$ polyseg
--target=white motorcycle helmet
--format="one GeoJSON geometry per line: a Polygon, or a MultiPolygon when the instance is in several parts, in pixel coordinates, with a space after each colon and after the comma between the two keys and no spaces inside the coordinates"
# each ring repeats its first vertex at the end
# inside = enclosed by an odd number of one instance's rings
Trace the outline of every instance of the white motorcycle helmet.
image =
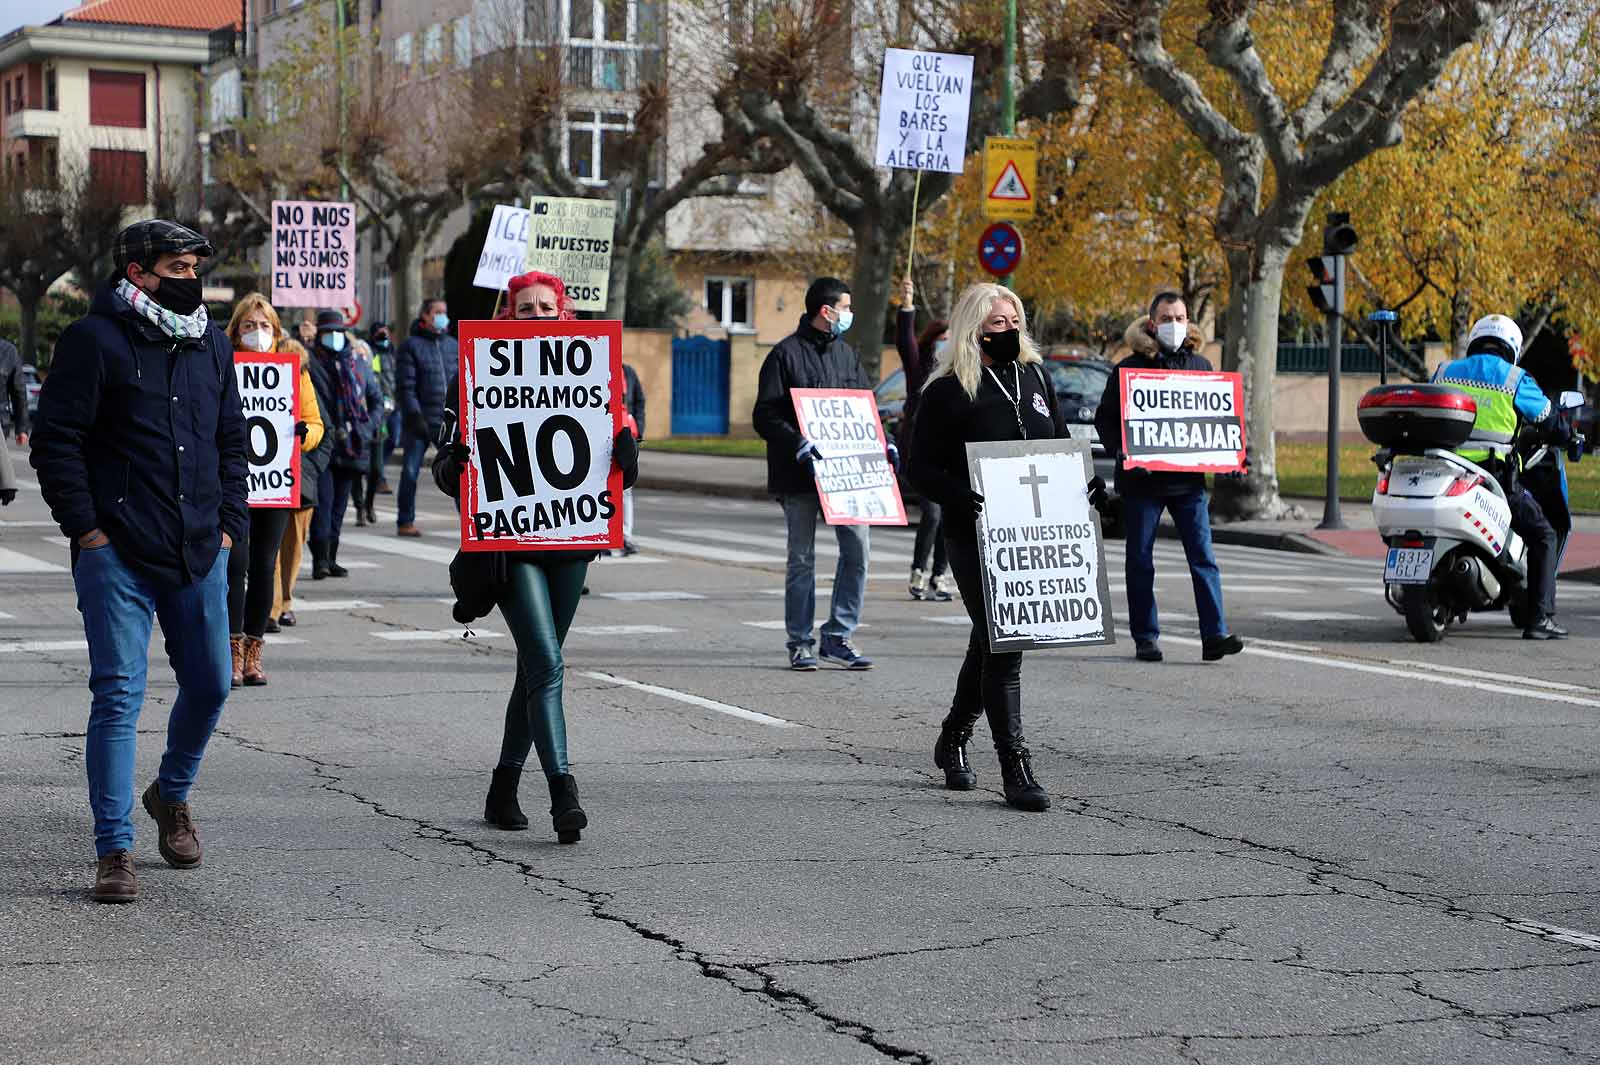
{"type": "Polygon", "coordinates": [[[1468,354],[1488,353],[1497,355],[1515,364],[1519,364],[1523,351],[1523,338],[1521,330],[1514,320],[1504,315],[1492,314],[1480,318],[1472,327],[1467,348],[1468,354]]]}

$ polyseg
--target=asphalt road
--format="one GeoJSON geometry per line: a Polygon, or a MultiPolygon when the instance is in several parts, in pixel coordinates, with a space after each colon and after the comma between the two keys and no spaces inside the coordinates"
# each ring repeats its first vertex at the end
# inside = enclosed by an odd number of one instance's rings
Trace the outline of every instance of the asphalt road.
{"type": "MultiPolygon", "coordinates": [[[[537,776],[522,791],[532,831],[500,833],[479,820],[512,668],[512,646],[496,616],[464,642],[444,603],[452,544],[445,500],[427,490],[423,542],[396,540],[391,525],[346,533],[350,579],[302,584],[301,624],[268,647],[269,687],[234,693],[193,797],[206,852],[199,870],[168,870],[141,813],[136,906],[98,907],[85,898],[94,863],[82,768],[86,662],[62,543],[31,490],[0,518],[0,1061],[24,1063],[619,1062],[1532,1063],[1600,1060],[1600,910],[1596,881],[1600,586],[1562,586],[1567,643],[1528,645],[1505,623],[1478,619],[1434,647],[1410,644],[1370,562],[1221,548],[1230,619],[1250,650],[1221,664],[1201,664],[1187,575],[1174,542],[1158,546],[1167,662],[1141,666],[1126,639],[1107,649],[1030,654],[1024,666],[1025,715],[1038,771],[1057,803],[1043,816],[1005,808],[984,726],[974,740],[979,791],[945,793],[929,754],[967,635],[961,605],[910,602],[904,588],[910,533],[876,529],[862,649],[879,663],[870,674],[788,672],[781,626],[782,521],[774,504],[640,494],[641,557],[597,563],[568,648],[567,702],[572,752],[591,826],[577,847],[555,845],[537,776]]],[[[159,666],[141,730],[140,781],[153,774],[173,679],[159,666]]]]}

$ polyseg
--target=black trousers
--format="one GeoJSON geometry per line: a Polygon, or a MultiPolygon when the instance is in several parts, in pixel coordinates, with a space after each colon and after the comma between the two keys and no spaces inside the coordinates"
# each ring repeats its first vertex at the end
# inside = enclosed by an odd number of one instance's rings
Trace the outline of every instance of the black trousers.
{"type": "Polygon", "coordinates": [[[1522,486],[1516,485],[1506,493],[1511,512],[1511,527],[1527,544],[1528,560],[1529,601],[1542,616],[1554,615],[1557,569],[1560,559],[1557,534],[1537,500],[1522,486]]]}
{"type": "Polygon", "coordinates": [[[927,571],[931,577],[941,576],[947,569],[947,551],[943,535],[942,506],[924,498],[919,503],[921,514],[914,545],[913,568],[927,571]]]}
{"type": "Polygon", "coordinates": [[[228,570],[228,601],[230,634],[243,634],[259,637],[264,634],[266,621],[271,611],[278,578],[277,557],[292,510],[286,508],[252,508],[246,543],[236,545],[230,554],[228,570]]]}
{"type": "Polygon", "coordinates": [[[1024,746],[1021,718],[1020,652],[992,653],[988,648],[988,623],[985,616],[982,584],[982,566],[978,544],[945,537],[947,559],[972,623],[972,630],[965,657],[958,675],[954,697],[945,725],[953,729],[966,730],[986,713],[996,750],[1004,752],[1024,746]]]}

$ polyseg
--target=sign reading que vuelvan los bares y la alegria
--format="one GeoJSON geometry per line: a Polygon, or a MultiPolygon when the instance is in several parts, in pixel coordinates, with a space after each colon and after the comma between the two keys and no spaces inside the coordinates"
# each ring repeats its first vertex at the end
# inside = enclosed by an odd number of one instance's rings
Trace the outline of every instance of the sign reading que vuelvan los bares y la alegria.
{"type": "Polygon", "coordinates": [[[816,445],[820,456],[813,460],[812,469],[827,524],[906,525],[905,509],[894,470],[887,459],[886,445],[874,393],[868,390],[832,389],[792,389],[791,394],[801,434],[816,445]]]}
{"type": "Polygon", "coordinates": [[[1086,441],[1053,439],[967,444],[969,472],[974,489],[986,498],[978,527],[984,565],[983,585],[989,647],[995,652],[1109,644],[1115,640],[1100,518],[1087,499],[1087,480],[1091,473],[1090,444],[1086,441]]]}
{"type": "Polygon", "coordinates": [[[1242,469],[1245,457],[1244,415],[1241,376],[1237,373],[1119,369],[1123,418],[1122,445],[1124,467],[1170,472],[1229,473],[1242,469]]]}
{"type": "Polygon", "coordinates": [[[621,322],[611,321],[462,321],[459,339],[459,437],[471,451],[460,495],[462,551],[621,548],[622,476],[612,468],[613,441],[622,424],[621,322]]]}

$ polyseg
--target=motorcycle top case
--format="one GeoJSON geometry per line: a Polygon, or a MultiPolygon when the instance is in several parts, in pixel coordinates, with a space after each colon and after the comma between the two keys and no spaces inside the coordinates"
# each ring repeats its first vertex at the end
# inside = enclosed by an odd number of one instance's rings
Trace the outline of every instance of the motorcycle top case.
{"type": "Polygon", "coordinates": [[[1459,447],[1470,436],[1476,417],[1476,403],[1470,394],[1448,386],[1427,384],[1397,384],[1377,387],[1367,392],[1358,403],[1358,420],[1366,438],[1380,446],[1394,448],[1437,448],[1449,450],[1459,447]]]}

